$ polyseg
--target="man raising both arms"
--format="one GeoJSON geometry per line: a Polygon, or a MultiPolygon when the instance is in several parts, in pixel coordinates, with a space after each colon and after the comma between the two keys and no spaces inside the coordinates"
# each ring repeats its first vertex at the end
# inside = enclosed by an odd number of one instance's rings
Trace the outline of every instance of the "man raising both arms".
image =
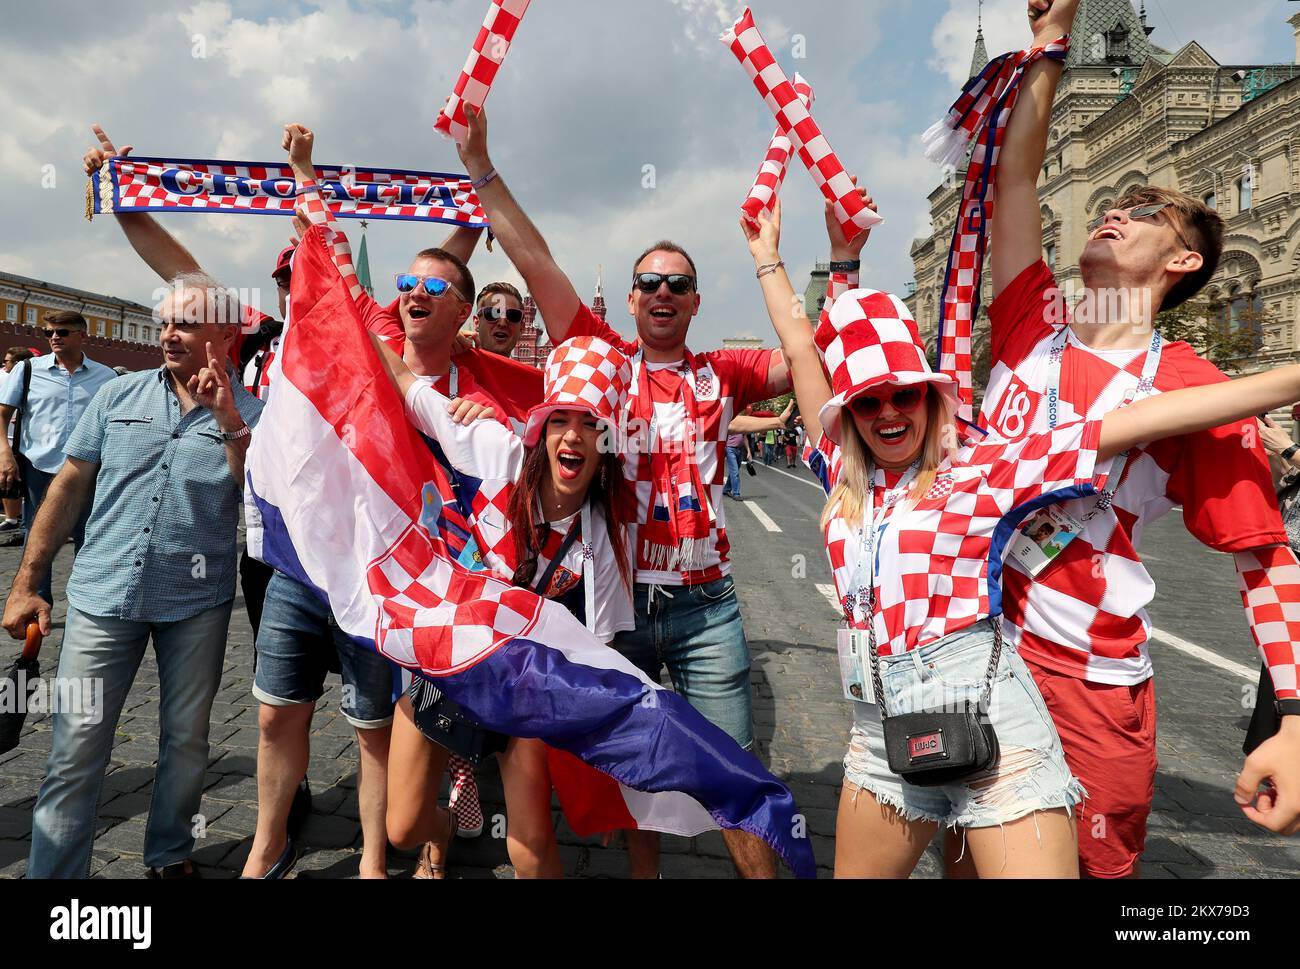
{"type": "MultiPolygon", "coordinates": [[[[1239,424],[1143,446],[1116,460],[1109,508],[1095,497],[1059,505],[1079,534],[1048,562],[1008,556],[1003,583],[1006,636],[1018,646],[1053,714],[1070,767],[1089,793],[1078,816],[1081,872],[1092,877],[1137,877],[1156,772],[1154,688],[1146,643],[1151,625],[1143,610],[1155,592],[1134,545],[1143,528],[1177,505],[1190,532],[1211,548],[1234,555],[1251,628],[1282,702],[1296,706],[1296,643],[1300,622],[1290,621],[1300,594],[1300,567],[1287,547],[1262,451],[1249,445],[1239,424]]],[[[1181,192],[1151,186],[1128,193],[1093,227],[1079,261],[1085,294],[1068,324],[1054,277],[1042,257],[1042,232],[1037,180],[1046,152],[1055,89],[1064,68],[1045,58],[1030,67],[1001,149],[990,251],[994,300],[990,307],[993,365],[981,418],[994,431],[1012,440],[1081,418],[1097,418],[1141,395],[1227,379],[1184,343],[1164,344],[1155,336],[1154,315],[1191,299],[1214,273],[1222,248],[1222,222],[1216,213],[1181,192]]],[[[1300,716],[1289,715],[1278,735],[1250,755],[1238,780],[1236,796],[1248,818],[1273,831],[1294,832],[1300,815],[1300,716]],[[1260,781],[1274,789],[1253,804],[1260,781]]],[[[1029,9],[1037,46],[1070,33],[1080,0],[1032,0],[1029,9]]]]}
{"type": "MultiPolygon", "coordinates": [[[[616,636],[613,645],[655,681],[666,664],[675,687],[702,713],[747,749],[753,748],[749,653],[730,572],[722,499],[725,469],[724,450],[728,425],[747,404],[779,395],[789,390],[788,369],[779,350],[716,351],[695,355],[685,347],[687,330],[700,305],[696,267],[683,248],[666,241],[650,247],[635,263],[628,310],[636,319],[638,340],[625,341],[582,304],[572,283],[556,263],[540,233],[516,203],[488,156],[486,118],[469,110],[469,133],[460,154],[504,252],[522,275],[555,344],[579,335],[594,335],[611,343],[634,359],[635,375],[627,412],[632,428],[645,428],[639,453],[624,464],[637,492],[635,549],[637,630],[616,636]]],[[[739,874],[745,877],[775,877],[775,857],[761,840],[740,831],[722,832],[739,874]]],[[[635,875],[652,875],[657,866],[658,836],[652,832],[628,833],[629,854],[635,875]]]]}

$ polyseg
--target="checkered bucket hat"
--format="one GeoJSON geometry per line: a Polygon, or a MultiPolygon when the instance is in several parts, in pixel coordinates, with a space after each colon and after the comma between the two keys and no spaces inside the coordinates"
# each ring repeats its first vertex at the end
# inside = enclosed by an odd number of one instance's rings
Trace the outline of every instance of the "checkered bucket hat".
{"type": "Polygon", "coordinates": [[[892,294],[866,289],[857,289],[844,294],[823,311],[815,336],[815,340],[831,379],[833,397],[820,409],[819,418],[828,436],[839,444],[841,410],[856,398],[880,385],[931,383],[949,398],[955,411],[958,401],[956,382],[950,375],[934,373],[929,366],[916,324],[904,303],[892,294]]]}
{"type": "Polygon", "coordinates": [[[553,349],[548,358],[544,374],[544,400],[529,412],[523,439],[527,446],[535,446],[550,414],[556,410],[587,410],[602,421],[617,422],[625,407],[632,376],[631,364],[627,356],[605,341],[595,337],[585,336],[565,341],[553,349]]]}

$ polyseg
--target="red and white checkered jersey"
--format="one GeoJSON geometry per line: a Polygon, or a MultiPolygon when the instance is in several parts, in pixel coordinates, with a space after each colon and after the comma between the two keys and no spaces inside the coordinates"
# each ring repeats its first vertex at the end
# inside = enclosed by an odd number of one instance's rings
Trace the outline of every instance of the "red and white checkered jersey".
{"type": "MultiPolygon", "coordinates": [[[[1065,424],[1053,431],[1008,442],[992,436],[958,450],[956,460],[945,459],[930,490],[916,503],[905,499],[884,509],[884,532],[879,533],[875,631],[881,655],[908,651],[951,635],[999,611],[1001,564],[1013,531],[1032,510],[1066,499],[1091,494],[1104,488],[1110,462],[1096,461],[1101,421],[1065,424]]],[[[823,533],[840,601],[847,609],[856,600],[865,604],[862,590],[854,588],[862,549],[862,523],[852,524],[833,513],[823,533]]],[[[816,449],[806,444],[803,457],[830,497],[842,469],[840,448],[823,433],[816,449]]],[[[897,486],[902,475],[877,469],[873,500],[879,508],[887,490],[897,486]]]]}
{"type": "MultiPolygon", "coordinates": [[[[734,417],[747,405],[765,398],[773,354],[772,350],[720,350],[695,355],[697,425],[693,444],[685,437],[688,421],[682,400],[683,364],[644,364],[649,376],[650,400],[636,391],[628,397],[628,422],[657,422],[658,443],[676,442],[673,460],[679,492],[690,488],[689,461],[695,459],[704,493],[698,496],[661,494],[659,484],[650,478],[638,480],[645,472],[645,462],[625,460],[625,470],[637,493],[637,523],[661,522],[680,511],[693,497],[701,503],[698,511],[708,517],[708,534],[704,539],[682,542],[690,548],[671,548],[646,538],[639,526],[636,544],[636,582],[670,586],[702,584],[730,573],[723,501],[727,428],[734,417]]],[[[586,306],[581,304],[565,338],[588,335],[600,337],[632,358],[638,354],[639,344],[622,338],[586,306]]],[[[639,382],[639,374],[633,374],[633,389],[639,382]]]]}
{"type": "MultiPolygon", "coordinates": [[[[1096,515],[1035,581],[1013,560],[1004,572],[1004,630],[1026,657],[1047,668],[1098,683],[1132,685],[1145,681],[1153,673],[1146,647],[1151,625],[1145,610],[1156,590],[1137,553],[1144,527],[1179,505],[1188,530],[1209,548],[1232,553],[1286,542],[1263,451],[1250,445],[1253,420],[1133,448],[1118,484],[1111,514],[1096,515]]],[[[1049,428],[1047,401],[1050,347],[1060,328],[1048,322],[1047,308],[1055,303],[1056,281],[1042,261],[1021,274],[990,306],[993,364],[981,418],[994,432],[1010,439],[1049,428]]],[[[1060,365],[1059,422],[1098,418],[1119,406],[1140,380],[1147,349],[1100,351],[1087,348],[1070,333],[1060,365]]],[[[1156,393],[1228,379],[1184,343],[1165,344],[1153,387],[1156,393]]],[[[1065,504],[1062,509],[1079,520],[1095,507],[1095,498],[1065,504]]]]}
{"type": "MultiPolygon", "coordinates": [[[[449,397],[435,385],[416,383],[408,390],[405,401],[408,418],[422,433],[440,444],[448,465],[455,471],[458,491],[483,564],[508,581],[512,581],[518,562],[514,533],[508,517],[508,505],[522,471],[527,451],[520,437],[494,421],[477,420],[466,427],[453,421],[448,412],[449,397]]],[[[588,617],[588,629],[607,642],[618,632],[636,629],[631,590],[624,581],[611,543],[602,508],[597,504],[591,508],[591,535],[580,534],[560,563],[551,582],[547,597],[562,594],[586,572],[595,585],[591,599],[596,615],[588,617]]],[[[573,520],[552,523],[552,533],[538,556],[537,576],[545,575],[550,559],[556,555],[573,520]]]]}

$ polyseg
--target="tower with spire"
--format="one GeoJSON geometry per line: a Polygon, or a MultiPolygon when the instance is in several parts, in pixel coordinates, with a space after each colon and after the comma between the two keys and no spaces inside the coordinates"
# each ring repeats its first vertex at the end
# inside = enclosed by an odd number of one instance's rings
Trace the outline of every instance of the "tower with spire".
{"type": "Polygon", "coordinates": [[[970,70],[968,77],[972,78],[979,74],[988,64],[990,60],[987,50],[985,39],[982,30],[982,12],[983,0],[979,0],[979,8],[976,40],[970,70]]]}
{"type": "Polygon", "coordinates": [[[593,313],[603,321],[607,321],[607,308],[605,299],[603,293],[603,266],[598,266],[598,271],[595,292],[591,306],[593,313]]]}
{"type": "Polygon", "coordinates": [[[369,263],[366,237],[367,221],[361,219],[360,226],[363,232],[355,268],[359,284],[372,299],[374,298],[374,290],[369,263]]]}

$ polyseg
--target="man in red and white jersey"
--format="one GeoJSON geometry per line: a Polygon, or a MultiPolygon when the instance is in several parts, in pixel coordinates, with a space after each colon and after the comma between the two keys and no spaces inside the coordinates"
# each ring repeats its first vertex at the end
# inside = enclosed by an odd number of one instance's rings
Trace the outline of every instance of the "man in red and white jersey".
{"type": "MultiPolygon", "coordinates": [[[[783,393],[789,388],[788,369],[780,350],[725,350],[694,354],[686,346],[687,330],[700,305],[697,267],[682,247],[667,241],[654,244],[635,261],[628,309],[636,320],[637,340],[625,340],[585,307],[540,234],[512,196],[489,159],[485,118],[470,111],[468,138],[459,151],[499,242],[526,282],[554,344],[575,336],[594,334],[633,358],[635,374],[629,400],[626,472],[636,489],[635,590],[637,630],[617,636],[612,644],[655,681],[666,665],[676,687],[697,709],[747,749],[753,745],[750,657],[730,572],[723,506],[726,430],[747,404],[783,393]]],[[[775,877],[774,857],[763,841],[742,832],[722,832],[738,870],[745,877],[775,877]]],[[[657,835],[629,831],[629,848],[634,874],[651,875],[657,866],[657,835]]]]}
{"type": "MultiPolygon", "coordinates": [[[[1300,566],[1288,548],[1253,421],[1133,449],[1112,471],[1113,484],[1102,497],[1075,501],[1030,516],[1010,545],[1004,576],[1004,629],[1031,669],[1056,721],[1068,762],[1089,793],[1080,811],[1080,869],[1087,877],[1136,877],[1153,794],[1156,765],[1154,689],[1147,647],[1151,624],[1144,610],[1155,590],[1136,550],[1145,526],[1178,505],[1190,532],[1211,548],[1234,555],[1248,619],[1281,701],[1296,704],[1297,645],[1300,640],[1300,566]],[[1047,531],[1057,536],[1051,557],[1026,538],[1047,531]]],[[[1094,226],[1080,260],[1084,296],[1070,312],[1044,260],[1037,179],[1044,158],[1060,62],[1043,59],[1029,69],[1001,150],[990,251],[994,301],[990,307],[993,365],[981,417],[990,430],[1011,439],[1083,418],[1096,418],[1141,396],[1227,379],[1184,343],[1164,343],[1154,328],[1155,315],[1189,300],[1213,276],[1222,248],[1222,222],[1215,212],[1180,192],[1157,188],[1135,189],[1094,226]]],[[[1286,716],[1280,733],[1247,760],[1234,793],[1246,816],[1272,831],[1294,831],[1300,814],[1300,716],[1286,716]],[[1261,781],[1270,792],[1255,798],[1261,781]]],[[[1030,0],[1035,44],[1069,33],[1080,0],[1030,0]]]]}

